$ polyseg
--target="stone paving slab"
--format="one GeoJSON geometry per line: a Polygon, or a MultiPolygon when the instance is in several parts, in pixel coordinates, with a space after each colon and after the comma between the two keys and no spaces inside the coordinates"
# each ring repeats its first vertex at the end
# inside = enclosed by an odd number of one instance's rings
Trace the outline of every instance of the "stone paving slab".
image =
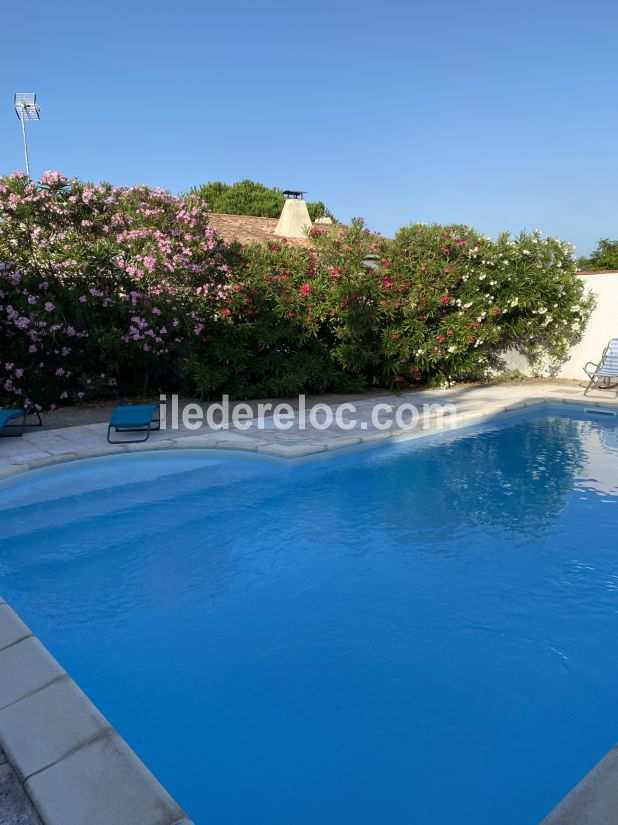
{"type": "Polygon", "coordinates": [[[7,603],[0,603],[0,651],[32,635],[29,629],[25,624],[10,607],[7,603]]]}
{"type": "Polygon", "coordinates": [[[541,825],[615,825],[618,821],[618,744],[607,754],[553,810],[542,822],[541,825]]]}
{"type": "Polygon", "coordinates": [[[63,670],[33,635],[0,650],[0,710],[46,686],[61,676],[65,675],[63,670]]]}
{"type": "Polygon", "coordinates": [[[111,728],[106,720],[71,679],[67,677],[54,682],[42,689],[0,710],[0,729],[4,751],[24,781],[34,774],[59,761],[70,753],[78,749],[111,728]]]}
{"type": "Polygon", "coordinates": [[[160,825],[177,825],[189,822],[181,810],[116,733],[110,731],[56,763],[29,778],[26,783],[27,790],[46,825],[160,825]]]}

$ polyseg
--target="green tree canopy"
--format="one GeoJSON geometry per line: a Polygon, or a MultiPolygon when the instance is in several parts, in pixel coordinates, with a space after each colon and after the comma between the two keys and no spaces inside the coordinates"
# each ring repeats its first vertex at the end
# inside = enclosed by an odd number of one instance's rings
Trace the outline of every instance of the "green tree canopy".
{"type": "MultiPolygon", "coordinates": [[[[212,181],[190,190],[206,199],[212,212],[224,214],[249,215],[277,218],[281,213],[284,201],[282,190],[275,188],[270,188],[250,180],[244,180],[232,184],[228,184],[218,181],[212,181]]],[[[333,218],[330,212],[321,201],[307,203],[308,210],[312,220],[326,216],[333,218]]]]}
{"type": "Polygon", "coordinates": [[[580,257],[578,260],[578,265],[580,269],[593,271],[597,270],[618,270],[618,240],[610,240],[602,237],[599,241],[595,250],[591,253],[589,257],[580,257]]]}

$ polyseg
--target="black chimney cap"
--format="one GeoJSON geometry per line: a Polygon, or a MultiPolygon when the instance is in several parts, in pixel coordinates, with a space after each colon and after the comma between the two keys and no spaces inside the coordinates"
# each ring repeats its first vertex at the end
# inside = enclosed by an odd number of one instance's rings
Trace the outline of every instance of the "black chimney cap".
{"type": "Polygon", "coordinates": [[[302,199],[303,195],[305,192],[304,190],[300,191],[301,190],[283,190],[283,194],[285,198],[291,198],[302,199]]]}

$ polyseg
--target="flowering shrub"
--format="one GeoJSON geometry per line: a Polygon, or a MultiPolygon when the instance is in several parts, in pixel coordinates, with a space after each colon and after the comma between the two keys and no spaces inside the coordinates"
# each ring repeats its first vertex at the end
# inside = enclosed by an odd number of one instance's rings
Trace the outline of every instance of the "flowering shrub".
{"type": "Polygon", "coordinates": [[[301,389],[324,390],[349,390],[371,385],[399,388],[420,383],[443,384],[459,379],[481,378],[500,363],[500,356],[507,348],[516,348],[533,360],[543,354],[559,361],[584,327],[593,304],[576,274],[571,248],[552,238],[542,239],[539,233],[525,234],[514,240],[503,234],[495,243],[469,228],[416,225],[402,229],[392,243],[368,233],[358,219],[345,232],[313,229],[314,249],[306,250],[278,244],[246,250],[244,266],[231,294],[234,327],[248,346],[223,384],[242,394],[291,393],[301,389]]]}
{"type": "Polygon", "coordinates": [[[293,246],[283,241],[249,248],[225,247],[208,224],[208,204],[196,193],[181,198],[144,186],[127,189],[67,180],[57,172],[47,172],[37,185],[19,173],[0,181],[0,401],[32,398],[51,405],[73,402],[118,388],[125,395],[179,390],[211,397],[225,391],[236,397],[282,395],[306,391],[355,391],[367,386],[402,387],[481,377],[497,364],[503,350],[514,347],[532,357],[545,353],[559,360],[586,323],[592,304],[576,274],[571,249],[560,241],[531,234],[491,241],[468,228],[415,225],[402,229],[392,242],[370,234],[359,218],[349,227],[313,228],[311,248],[293,246]]]}
{"type": "Polygon", "coordinates": [[[302,391],[358,391],[367,385],[367,360],[380,359],[379,351],[365,352],[364,340],[377,326],[377,314],[370,308],[377,303],[378,287],[368,276],[362,260],[383,243],[362,230],[362,223],[356,223],[342,235],[331,230],[314,230],[315,249],[298,248],[283,241],[264,246],[258,245],[242,250],[230,267],[235,277],[228,299],[231,315],[225,343],[213,348],[209,362],[192,362],[191,373],[198,390],[204,394],[225,391],[235,396],[289,395],[302,391]]]}
{"type": "Polygon", "coordinates": [[[500,364],[500,356],[507,348],[517,349],[534,361],[543,355],[558,363],[583,330],[594,305],[594,298],[585,295],[584,283],[577,277],[572,247],[554,238],[542,238],[540,233],[523,233],[514,240],[504,233],[495,242],[466,227],[414,225],[403,229],[397,235],[379,275],[386,293],[384,325],[382,331],[383,352],[378,379],[383,382],[394,381],[404,383],[421,380],[442,383],[463,378],[478,378],[500,364]]]}
{"type": "Polygon", "coordinates": [[[182,199],[144,186],[127,189],[69,181],[57,172],[46,172],[37,186],[18,172],[0,182],[0,334],[0,390],[6,398],[34,397],[52,404],[78,400],[120,384],[124,392],[144,392],[170,382],[178,385],[187,351],[221,318],[217,311],[225,299],[229,277],[222,244],[208,224],[208,206],[199,198],[182,199]]]}

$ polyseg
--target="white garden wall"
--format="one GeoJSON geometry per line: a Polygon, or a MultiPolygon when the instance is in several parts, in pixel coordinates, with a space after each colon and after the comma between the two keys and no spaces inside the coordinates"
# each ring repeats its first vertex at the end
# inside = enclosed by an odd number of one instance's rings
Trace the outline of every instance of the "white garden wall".
{"type": "MultiPolygon", "coordinates": [[[[586,285],[596,295],[597,305],[591,316],[581,341],[572,348],[567,359],[558,371],[552,370],[551,374],[558,378],[579,379],[586,379],[582,367],[588,361],[598,362],[601,354],[610,338],[618,336],[618,270],[609,272],[593,272],[580,274],[586,285]]],[[[505,354],[506,369],[516,369],[531,375],[532,371],[526,359],[518,353],[510,351],[505,354]]],[[[537,370],[535,374],[550,374],[550,370],[541,373],[537,370]]]]}

